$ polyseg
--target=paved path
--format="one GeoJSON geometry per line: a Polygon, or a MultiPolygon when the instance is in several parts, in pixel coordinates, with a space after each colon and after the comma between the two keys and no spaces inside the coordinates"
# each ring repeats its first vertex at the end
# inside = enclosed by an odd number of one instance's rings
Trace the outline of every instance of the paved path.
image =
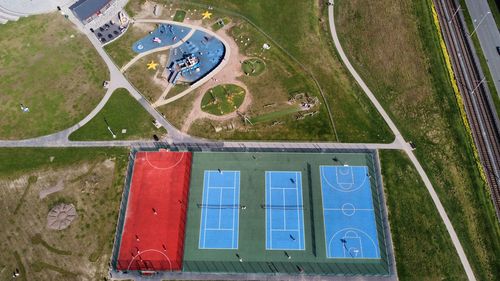
{"type": "MultiPolygon", "coordinates": [[[[492,14],[487,0],[465,0],[468,10],[473,22],[473,25],[476,30],[474,36],[478,36],[481,48],[486,59],[488,67],[492,76],[497,93],[500,97],[500,55],[495,48],[500,45],[500,33],[492,14]]],[[[475,30],[468,30],[471,33],[475,30]]]]}
{"type": "Polygon", "coordinates": [[[378,101],[351,64],[341,46],[337,33],[334,20],[334,5],[330,5],[328,9],[330,29],[334,43],[344,64],[350,72],[379,112],[382,116],[396,137],[396,140],[403,144],[402,147],[416,168],[424,183],[445,225],[461,261],[463,267],[467,275],[469,280],[476,280],[471,267],[456,233],[437,194],[434,189],[429,179],[409,145],[407,145],[404,139],[395,125],[378,101]]]}

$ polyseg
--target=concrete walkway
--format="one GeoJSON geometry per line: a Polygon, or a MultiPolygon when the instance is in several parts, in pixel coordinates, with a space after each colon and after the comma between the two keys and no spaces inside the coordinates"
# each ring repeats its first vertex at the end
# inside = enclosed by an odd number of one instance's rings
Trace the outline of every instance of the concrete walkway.
{"type": "Polygon", "coordinates": [[[406,153],[416,168],[424,183],[442,219],[451,238],[453,244],[461,261],[463,267],[467,275],[469,280],[476,280],[476,279],[461,244],[455,231],[438,196],[433,187],[431,182],[413,152],[410,146],[406,142],[394,123],[380,104],[374,95],[367,86],[351,64],[341,46],[337,33],[334,20],[334,5],[330,5],[328,9],[330,30],[336,48],[344,64],[368,97],[382,116],[396,137],[396,142],[402,143],[402,148],[406,153]]]}

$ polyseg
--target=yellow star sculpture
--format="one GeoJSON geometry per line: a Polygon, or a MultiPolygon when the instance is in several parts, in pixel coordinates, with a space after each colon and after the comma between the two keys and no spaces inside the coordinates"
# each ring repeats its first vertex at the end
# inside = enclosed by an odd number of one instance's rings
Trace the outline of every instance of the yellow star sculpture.
{"type": "Polygon", "coordinates": [[[147,64],[147,68],[148,70],[151,69],[156,70],[156,69],[158,65],[158,63],[156,63],[153,61],[151,61],[151,62],[147,64]]]}
{"type": "Polygon", "coordinates": [[[210,19],[212,15],[212,13],[208,11],[204,11],[206,12],[202,13],[203,18],[201,19],[210,19]]]}

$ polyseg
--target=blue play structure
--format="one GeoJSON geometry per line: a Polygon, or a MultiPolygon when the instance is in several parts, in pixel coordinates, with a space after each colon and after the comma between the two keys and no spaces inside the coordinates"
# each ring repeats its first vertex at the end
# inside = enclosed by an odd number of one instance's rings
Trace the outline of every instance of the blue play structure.
{"type": "Polygon", "coordinates": [[[180,77],[186,82],[193,83],[204,77],[220,64],[224,57],[225,51],[224,44],[218,39],[202,31],[198,30],[184,43],[178,47],[171,50],[169,58],[168,67],[170,71],[169,81],[175,84],[180,77]],[[191,59],[191,63],[187,61],[191,59]]]}
{"type": "Polygon", "coordinates": [[[158,27],[147,36],[138,41],[133,44],[132,48],[134,52],[139,53],[145,52],[156,48],[168,46],[177,43],[182,39],[189,33],[191,29],[187,27],[174,25],[170,24],[159,24],[158,27]]]}
{"type": "Polygon", "coordinates": [[[366,166],[321,166],[320,170],[324,220],[325,232],[326,252],[327,258],[354,259],[380,259],[380,255],[375,216],[372,198],[372,194],[368,169],[366,166]]]}

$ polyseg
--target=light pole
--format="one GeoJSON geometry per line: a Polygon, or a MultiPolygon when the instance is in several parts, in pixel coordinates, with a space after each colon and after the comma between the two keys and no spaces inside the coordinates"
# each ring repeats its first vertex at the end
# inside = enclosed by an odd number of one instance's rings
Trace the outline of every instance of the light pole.
{"type": "Polygon", "coordinates": [[[490,14],[492,13],[489,10],[483,17],[480,21],[478,25],[477,25],[473,31],[469,36],[470,37],[472,37],[476,31],[482,23],[486,17],[490,14]]]}

